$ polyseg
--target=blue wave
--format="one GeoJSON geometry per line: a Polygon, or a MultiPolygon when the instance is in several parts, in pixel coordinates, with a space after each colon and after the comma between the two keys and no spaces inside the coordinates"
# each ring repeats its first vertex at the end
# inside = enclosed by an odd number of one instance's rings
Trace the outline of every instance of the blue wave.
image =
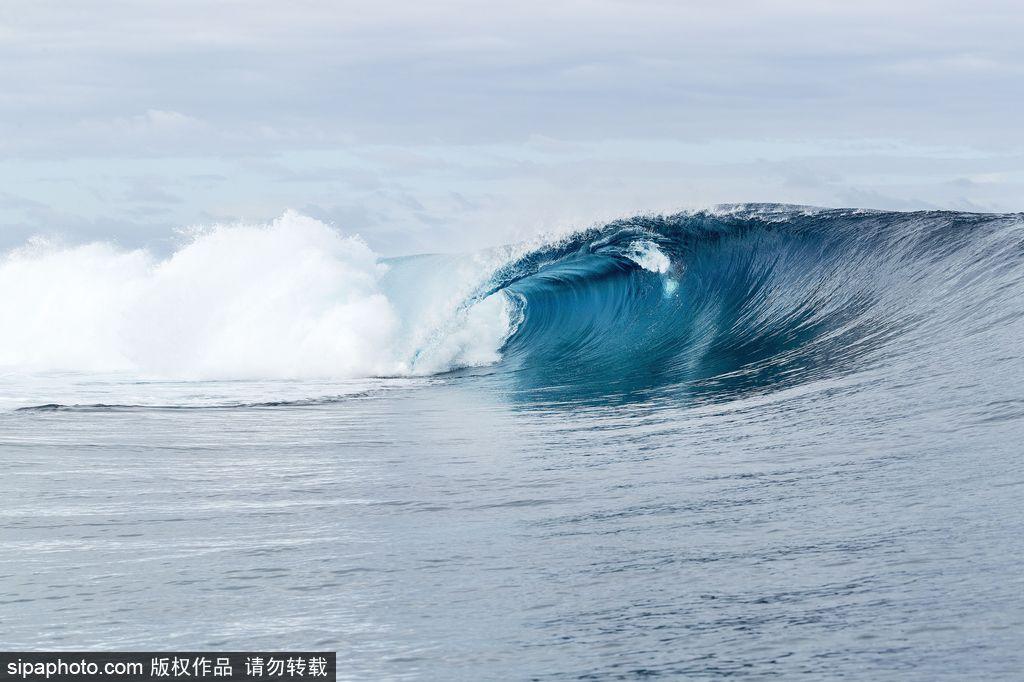
{"type": "Polygon", "coordinates": [[[943,212],[904,213],[762,204],[720,207],[714,210],[668,216],[639,216],[588,230],[533,251],[502,266],[466,305],[502,292],[514,306],[516,325],[502,349],[503,361],[485,374],[513,380],[517,387],[575,399],[588,393],[605,396],[653,390],[689,393],[698,398],[721,399],[743,392],[766,391],[861,370],[971,331],[969,322],[1011,312],[1004,325],[1024,314],[1022,302],[992,289],[996,271],[1021,282],[1021,216],[943,212]]]}

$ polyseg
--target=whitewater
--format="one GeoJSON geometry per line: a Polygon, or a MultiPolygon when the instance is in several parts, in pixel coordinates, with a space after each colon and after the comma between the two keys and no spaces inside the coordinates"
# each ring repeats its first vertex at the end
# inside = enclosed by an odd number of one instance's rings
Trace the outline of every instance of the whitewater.
{"type": "Polygon", "coordinates": [[[39,238],[0,256],[0,602],[5,648],[90,649],[337,649],[340,679],[585,679],[680,678],[1015,679],[1024,665],[1024,511],[1019,504],[1024,476],[1024,215],[937,211],[902,212],[749,204],[623,219],[477,252],[382,257],[356,235],[291,211],[265,225],[217,225],[189,230],[168,255],[106,243],[70,244],[39,238]]]}
{"type": "MultiPolygon", "coordinates": [[[[2,323],[7,332],[0,346],[0,365],[46,370],[123,371],[167,378],[201,379],[349,377],[410,374],[409,347],[452,312],[449,300],[422,301],[421,319],[400,319],[393,301],[382,288],[390,268],[357,237],[347,237],[318,221],[290,212],[267,226],[218,226],[195,233],[174,253],[163,260],[144,250],[127,251],[110,244],[98,243],[69,247],[40,240],[7,254],[0,268],[0,292],[4,300],[2,323]]],[[[452,365],[494,358],[495,340],[481,337],[476,347],[467,342],[436,362],[452,365]]],[[[461,282],[457,280],[441,297],[457,296],[461,282]]]]}

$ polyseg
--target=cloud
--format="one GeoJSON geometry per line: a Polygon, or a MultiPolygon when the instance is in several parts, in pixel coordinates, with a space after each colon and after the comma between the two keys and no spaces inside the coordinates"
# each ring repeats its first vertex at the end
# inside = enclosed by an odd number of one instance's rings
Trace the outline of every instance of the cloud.
{"type": "Polygon", "coordinates": [[[185,201],[180,197],[169,192],[166,188],[167,180],[154,176],[145,176],[130,179],[130,184],[123,196],[125,201],[135,204],[181,204],[185,201]]]}
{"type": "Polygon", "coordinates": [[[0,209],[5,210],[37,210],[47,207],[44,203],[6,192],[0,191],[0,209]]]}
{"type": "Polygon", "coordinates": [[[54,229],[85,239],[105,233],[143,244],[171,227],[223,216],[265,220],[289,207],[304,207],[363,233],[376,248],[391,252],[435,247],[439,233],[454,246],[488,243],[560,222],[581,222],[622,212],[744,200],[952,207],[974,205],[1022,210],[1024,67],[1024,16],[1016,2],[790,0],[713,1],[602,0],[586,3],[534,0],[485,6],[469,0],[346,2],[312,0],[211,3],[199,0],[79,0],[9,0],[0,7],[0,178],[0,237],[54,229]],[[973,180],[952,190],[956,177],[973,180]]]}

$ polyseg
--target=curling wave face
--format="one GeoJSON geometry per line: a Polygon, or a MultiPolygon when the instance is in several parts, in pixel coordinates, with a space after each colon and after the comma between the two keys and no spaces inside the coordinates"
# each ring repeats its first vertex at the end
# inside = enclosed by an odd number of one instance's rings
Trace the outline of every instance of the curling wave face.
{"type": "Polygon", "coordinates": [[[1019,332],[1022,307],[1021,216],[936,212],[899,213],[748,204],[665,217],[638,217],[548,240],[469,255],[431,255],[380,260],[358,237],[346,237],[317,221],[290,212],[268,226],[217,227],[199,233],[167,259],[102,244],[66,248],[36,241],[0,260],[0,365],[43,370],[118,371],[181,379],[310,378],[469,374],[534,394],[539,389],[556,398],[670,390],[715,397],[780,387],[841,374],[898,356],[941,356],[974,334],[1003,327],[1008,335],[1019,332]]]}
{"type": "Polygon", "coordinates": [[[482,299],[502,291],[512,304],[512,331],[500,351],[504,360],[489,377],[508,380],[527,397],[571,401],[686,393],[689,398],[714,400],[788,387],[815,380],[843,377],[851,372],[889,364],[907,369],[925,361],[947,366],[979,354],[973,345],[983,337],[992,348],[1011,348],[1022,331],[1024,276],[1021,216],[926,212],[911,213],[818,209],[777,205],[746,205],[664,217],[638,217],[609,224],[530,251],[501,266],[476,297],[482,299]]]}

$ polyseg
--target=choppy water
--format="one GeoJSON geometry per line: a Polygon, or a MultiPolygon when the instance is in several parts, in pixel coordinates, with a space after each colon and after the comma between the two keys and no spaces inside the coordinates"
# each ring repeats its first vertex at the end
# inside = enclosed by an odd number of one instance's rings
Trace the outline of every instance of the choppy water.
{"type": "MultiPolygon", "coordinates": [[[[75,363],[61,345],[27,344],[27,331],[0,345],[10,368],[0,378],[0,636],[5,649],[329,648],[338,650],[340,679],[509,679],[787,677],[870,679],[1018,679],[1024,667],[1024,456],[1024,227],[1019,216],[831,211],[761,206],[666,218],[639,218],[509,254],[474,258],[475,281],[441,255],[389,261],[374,284],[363,276],[346,314],[386,299],[391,322],[371,326],[372,345],[345,336],[347,368],[390,366],[392,378],[315,379],[325,356],[268,356],[266,378],[227,381],[201,377],[236,340],[194,322],[157,331],[223,342],[205,355],[177,353],[161,369],[182,378],[150,379],[153,338],[138,331],[139,302],[174,299],[166,262],[132,280],[139,293],[117,316],[120,325],[87,327],[82,338],[111,353],[89,371],[56,371],[75,363]],[[274,379],[289,369],[311,377],[300,382],[274,379]],[[424,296],[448,305],[424,315],[424,296]],[[440,280],[457,280],[453,295],[442,296],[440,280]]],[[[278,348],[261,326],[282,309],[312,351],[338,311],[275,305],[238,318],[234,299],[217,313],[252,338],[246,348],[278,348]]],[[[49,251],[8,260],[24,272],[58,257],[49,251]]],[[[248,356],[232,373],[253,375],[248,356]]],[[[304,257],[304,273],[324,259],[304,257]]]]}

